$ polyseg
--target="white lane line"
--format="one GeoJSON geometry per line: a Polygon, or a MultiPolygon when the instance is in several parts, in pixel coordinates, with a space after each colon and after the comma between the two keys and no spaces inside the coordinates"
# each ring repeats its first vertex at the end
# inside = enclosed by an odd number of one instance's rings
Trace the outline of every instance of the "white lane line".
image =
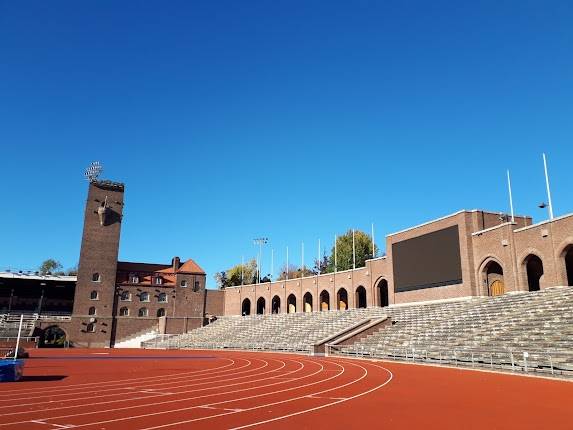
{"type": "MultiPolygon", "coordinates": [[[[174,383],[188,381],[188,376],[169,379],[163,383],[159,382],[153,385],[159,387],[167,387],[171,388],[188,387],[194,387],[207,384],[213,382],[212,379],[222,377],[229,379],[227,375],[221,375],[221,373],[233,372],[233,376],[259,370],[267,366],[265,365],[259,368],[253,369],[249,368],[252,361],[245,359],[248,363],[243,366],[226,370],[222,372],[202,378],[197,379],[193,378],[192,382],[201,382],[191,384],[187,383],[182,385],[170,386],[174,383]],[[240,373],[236,371],[246,368],[248,369],[240,373]],[[181,379],[184,380],[175,382],[174,379],[181,379]]],[[[109,394],[111,391],[134,390],[138,391],[142,388],[144,388],[150,384],[143,384],[130,387],[124,387],[108,390],[86,391],[80,393],[84,396],[88,393],[106,392],[106,394],[100,395],[89,395],[90,402],[85,404],[90,405],[94,404],[92,400],[98,398],[107,398],[123,396],[127,393],[120,392],[113,394],[109,394]]],[[[58,397],[73,396],[73,399],[61,399],[58,401],[68,401],[72,402],[77,400],[77,395],[73,393],[68,393],[60,395],[39,396],[24,398],[17,398],[9,399],[14,401],[28,399],[43,399],[50,398],[49,402],[54,402],[53,398],[58,397]]],[[[20,407],[40,405],[46,403],[46,400],[27,403],[18,403],[0,406],[0,409],[10,408],[12,409],[20,407]]],[[[21,412],[7,413],[2,415],[14,415],[20,413],[28,413],[27,412],[21,412]]],[[[68,407],[78,407],[84,404],[81,403],[68,407]]],[[[84,400],[85,396],[78,400],[80,401],[84,400]]],[[[242,378],[230,378],[233,380],[242,378]]]]}
{"type": "Polygon", "coordinates": [[[52,426],[56,428],[57,429],[68,429],[76,427],[73,425],[64,425],[49,423],[44,422],[41,420],[32,420],[28,422],[30,422],[38,424],[42,424],[52,426]]]}
{"type": "MultiPolygon", "coordinates": [[[[350,400],[355,399],[370,393],[379,389],[387,385],[394,377],[393,373],[389,370],[381,366],[376,366],[388,372],[390,377],[383,383],[371,389],[358,394],[347,398],[343,400],[339,400],[331,403],[308,409],[289,414],[274,418],[256,422],[241,426],[228,429],[230,430],[238,430],[255,426],[272,422],[307,413],[318,410],[338,404],[350,400]]],[[[365,370],[362,366],[358,366],[365,370]]],[[[148,430],[146,429],[139,429],[142,430],[148,430]]]]}
{"type": "Polygon", "coordinates": [[[345,397],[323,397],[312,395],[310,395],[306,397],[308,398],[315,399],[335,400],[347,400],[347,398],[345,397]]]}
{"type": "MultiPolygon", "coordinates": [[[[123,421],[132,419],[158,415],[168,414],[175,412],[186,410],[191,410],[205,405],[195,405],[188,407],[182,408],[131,416],[102,421],[95,421],[91,423],[79,424],[75,427],[80,427],[104,424],[110,422],[123,421]]],[[[155,406],[168,403],[172,403],[176,401],[197,399],[216,396],[226,394],[233,394],[244,391],[253,390],[257,390],[265,387],[283,384],[285,382],[276,382],[271,384],[220,393],[209,394],[202,396],[197,396],[169,401],[161,402],[157,402],[144,406],[155,406]]],[[[237,398],[214,403],[208,403],[209,406],[216,405],[264,396],[274,394],[278,392],[289,391],[316,384],[335,378],[340,375],[338,375],[312,383],[270,393],[259,394],[254,396],[242,397],[237,398]]],[[[300,365],[300,368],[290,371],[293,373],[303,370],[306,366],[300,361],[304,361],[312,364],[316,364],[320,367],[315,372],[298,378],[300,380],[312,377],[322,372],[325,367],[315,361],[302,360],[290,360],[300,365]]],[[[111,409],[108,411],[115,411],[134,408],[133,407],[111,409]]],[[[59,417],[43,418],[46,420],[61,418],[65,418],[66,416],[59,417]]],[[[344,368],[340,366],[342,370],[340,374],[344,373],[344,368]]],[[[107,411],[99,411],[96,413],[109,412],[107,411]]],[[[91,413],[78,414],[79,415],[87,415],[91,413]]],[[[23,423],[28,421],[20,421],[18,424],[23,423]]],[[[263,381],[270,379],[264,377],[263,381]]],[[[12,425],[17,423],[8,423],[12,425]]],[[[141,405],[135,407],[141,407],[141,405]]]]}
{"type": "Polygon", "coordinates": [[[235,412],[241,412],[244,410],[242,409],[236,409],[222,408],[218,408],[206,405],[202,406],[198,406],[197,408],[207,409],[216,410],[221,410],[235,412]]]}
{"type": "MultiPolygon", "coordinates": [[[[282,390],[250,396],[217,402],[207,404],[210,406],[228,403],[265,396],[274,395],[278,393],[290,391],[318,384],[321,384],[329,380],[335,379],[343,374],[345,370],[343,366],[333,363],[342,369],[339,374],[317,381],[307,384],[300,385],[282,390]]],[[[111,422],[124,421],[139,418],[168,414],[195,409],[202,405],[196,405],[190,407],[180,408],[144,414],[113,419],[108,420],[76,425],[76,427],[81,427],[105,424],[111,422]]],[[[239,412],[225,412],[220,414],[173,423],[141,429],[139,430],[148,430],[182,424],[209,419],[239,412]]],[[[320,369],[313,373],[300,378],[303,379],[313,376],[323,371],[324,366],[316,361],[303,360],[311,363],[320,365],[320,369]]],[[[244,409],[244,411],[247,411],[286,402],[291,400],[287,400],[263,405],[252,408],[244,409]]],[[[328,390],[324,390],[313,394],[318,394],[335,389],[342,388],[350,384],[345,384],[328,390]]],[[[280,383],[268,384],[269,385],[276,385],[280,383]]],[[[298,397],[303,398],[307,395],[298,397]]]]}
{"type": "MultiPolygon", "coordinates": [[[[199,370],[188,372],[183,372],[170,375],[162,375],[136,378],[113,380],[101,382],[97,382],[78,384],[63,385],[57,388],[49,389],[42,388],[42,393],[69,391],[84,390],[85,388],[101,386],[106,387],[125,384],[125,383],[139,381],[149,381],[157,379],[182,376],[193,375],[221,369],[231,366],[235,364],[235,360],[225,357],[219,359],[229,361],[231,362],[226,365],[213,368],[199,370]]],[[[38,388],[33,388],[31,389],[10,390],[10,394],[0,394],[0,399],[7,397],[11,400],[15,394],[36,393],[38,392],[38,388]]],[[[241,358],[243,360],[247,360],[242,358],[241,358]]]]}
{"type": "MultiPolygon", "coordinates": [[[[99,414],[103,413],[154,406],[184,401],[229,394],[261,388],[267,386],[281,384],[285,382],[277,382],[277,383],[242,389],[200,396],[195,396],[184,398],[179,398],[172,400],[163,401],[117,408],[72,414],[43,418],[43,420],[49,420],[99,414]]],[[[211,390],[217,388],[240,385],[247,383],[257,382],[260,380],[250,380],[245,382],[211,387],[198,390],[189,390],[173,393],[178,395],[180,394],[193,393],[199,391],[211,390]]],[[[287,365],[284,361],[275,359],[270,359],[283,364],[278,368],[258,375],[261,375],[279,371],[287,365]]],[[[0,423],[0,426],[3,426],[31,422],[28,420],[20,421],[4,423],[0,423]]],[[[151,398],[152,396],[145,396],[147,397],[124,398],[124,402],[151,398]]],[[[292,360],[301,366],[297,369],[288,372],[295,373],[305,367],[300,361],[292,360]]],[[[109,401],[90,404],[92,406],[102,404],[117,404],[117,401],[109,401]]],[[[29,411],[10,414],[4,415],[12,415],[27,414],[31,412],[29,411]]],[[[62,409],[68,409],[72,407],[62,407],[49,410],[62,409]]],[[[262,378],[261,381],[267,380],[270,378],[262,378]]],[[[321,371],[319,369],[315,374],[321,371]]],[[[79,406],[73,406],[74,409],[79,406]]],[[[85,407],[85,404],[80,407],[85,407]]]]}

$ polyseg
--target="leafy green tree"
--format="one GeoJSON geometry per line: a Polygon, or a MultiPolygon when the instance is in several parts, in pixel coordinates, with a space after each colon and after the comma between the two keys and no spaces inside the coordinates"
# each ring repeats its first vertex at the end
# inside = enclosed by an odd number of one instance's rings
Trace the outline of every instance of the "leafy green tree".
{"type": "Polygon", "coordinates": [[[61,269],[63,268],[62,264],[58,261],[54,259],[48,259],[43,262],[42,263],[38,269],[41,275],[54,274],[62,274],[61,269]]]}
{"type": "MultiPolygon", "coordinates": [[[[256,260],[252,259],[243,265],[239,264],[234,266],[231,268],[221,272],[217,272],[214,276],[218,288],[223,289],[228,287],[252,284],[257,282],[257,267],[256,260]]],[[[262,279],[261,282],[269,282],[262,279]]]]}
{"type": "MultiPolygon", "coordinates": [[[[336,245],[337,263],[337,271],[347,270],[353,268],[353,234],[352,230],[348,230],[344,235],[337,237],[336,245]]],[[[354,233],[355,238],[356,260],[356,267],[364,267],[366,259],[371,259],[377,255],[378,247],[372,253],[372,243],[371,236],[364,232],[356,229],[354,233]]],[[[328,272],[334,272],[335,248],[333,245],[328,261],[328,272]]]]}
{"type": "Polygon", "coordinates": [[[303,270],[298,266],[289,263],[288,270],[285,263],[280,269],[279,275],[277,279],[278,281],[287,279],[287,270],[288,272],[288,279],[293,279],[302,277],[311,276],[316,274],[316,272],[306,267],[303,270]]]}

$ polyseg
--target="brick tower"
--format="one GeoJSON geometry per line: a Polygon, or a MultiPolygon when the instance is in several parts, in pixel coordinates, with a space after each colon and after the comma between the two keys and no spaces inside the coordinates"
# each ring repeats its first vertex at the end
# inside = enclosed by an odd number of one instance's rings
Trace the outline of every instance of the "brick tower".
{"type": "Polygon", "coordinates": [[[124,185],[120,183],[94,180],[90,182],[84,217],[84,223],[77,280],[72,318],[72,333],[68,333],[71,340],[76,344],[81,346],[102,347],[109,347],[113,340],[114,332],[114,306],[117,264],[124,197],[124,185]]]}

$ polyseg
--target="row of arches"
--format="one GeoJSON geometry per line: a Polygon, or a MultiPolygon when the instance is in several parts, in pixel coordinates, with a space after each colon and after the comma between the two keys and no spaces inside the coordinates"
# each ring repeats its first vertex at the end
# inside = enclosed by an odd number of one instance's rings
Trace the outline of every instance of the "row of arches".
{"type": "MultiPolygon", "coordinates": [[[[307,291],[302,298],[302,309],[297,309],[297,298],[295,294],[291,293],[286,299],[284,312],[289,313],[294,313],[298,311],[307,312],[313,312],[314,298],[311,292],[307,291]]],[[[336,293],[334,308],[340,310],[345,310],[349,308],[348,291],[344,288],[340,288],[336,293]]],[[[388,295],[388,284],[386,280],[381,280],[377,286],[378,296],[378,306],[388,306],[389,302],[388,295]]],[[[367,298],[367,291],[363,286],[359,286],[355,291],[355,298],[354,302],[356,308],[366,308],[368,303],[367,298]]],[[[331,310],[331,306],[330,293],[326,290],[322,290],[319,295],[318,311],[327,311],[331,310]]],[[[281,298],[279,295],[274,295],[271,300],[271,306],[270,313],[275,314],[283,312],[281,298]]],[[[263,297],[259,297],[256,302],[255,312],[259,315],[265,314],[267,307],[266,299],[263,297]]],[[[245,298],[241,304],[241,311],[242,315],[251,315],[252,304],[250,298],[245,298]]]]}
{"type": "MultiPolygon", "coordinates": [[[[490,296],[497,296],[505,293],[504,271],[502,265],[496,260],[492,258],[484,264],[482,273],[483,281],[487,288],[486,293],[490,296]]],[[[542,259],[537,254],[528,254],[522,261],[521,266],[527,285],[529,291],[539,291],[541,288],[541,280],[544,274],[544,267],[542,259]]],[[[567,285],[573,286],[573,244],[563,251],[562,258],[566,275],[567,285]]]]}

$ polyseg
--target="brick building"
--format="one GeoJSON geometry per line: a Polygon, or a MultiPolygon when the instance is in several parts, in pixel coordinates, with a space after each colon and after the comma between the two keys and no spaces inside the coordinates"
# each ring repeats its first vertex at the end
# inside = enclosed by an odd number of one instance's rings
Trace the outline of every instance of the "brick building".
{"type": "Polygon", "coordinates": [[[468,211],[464,210],[442,218],[386,236],[386,256],[366,261],[365,267],[344,271],[268,283],[229,288],[225,290],[225,314],[229,315],[319,311],[448,299],[473,296],[490,296],[520,291],[532,291],[560,285],[573,285],[573,214],[560,217],[533,225],[530,217],[516,217],[512,222],[498,213],[476,210],[468,211]]]}

